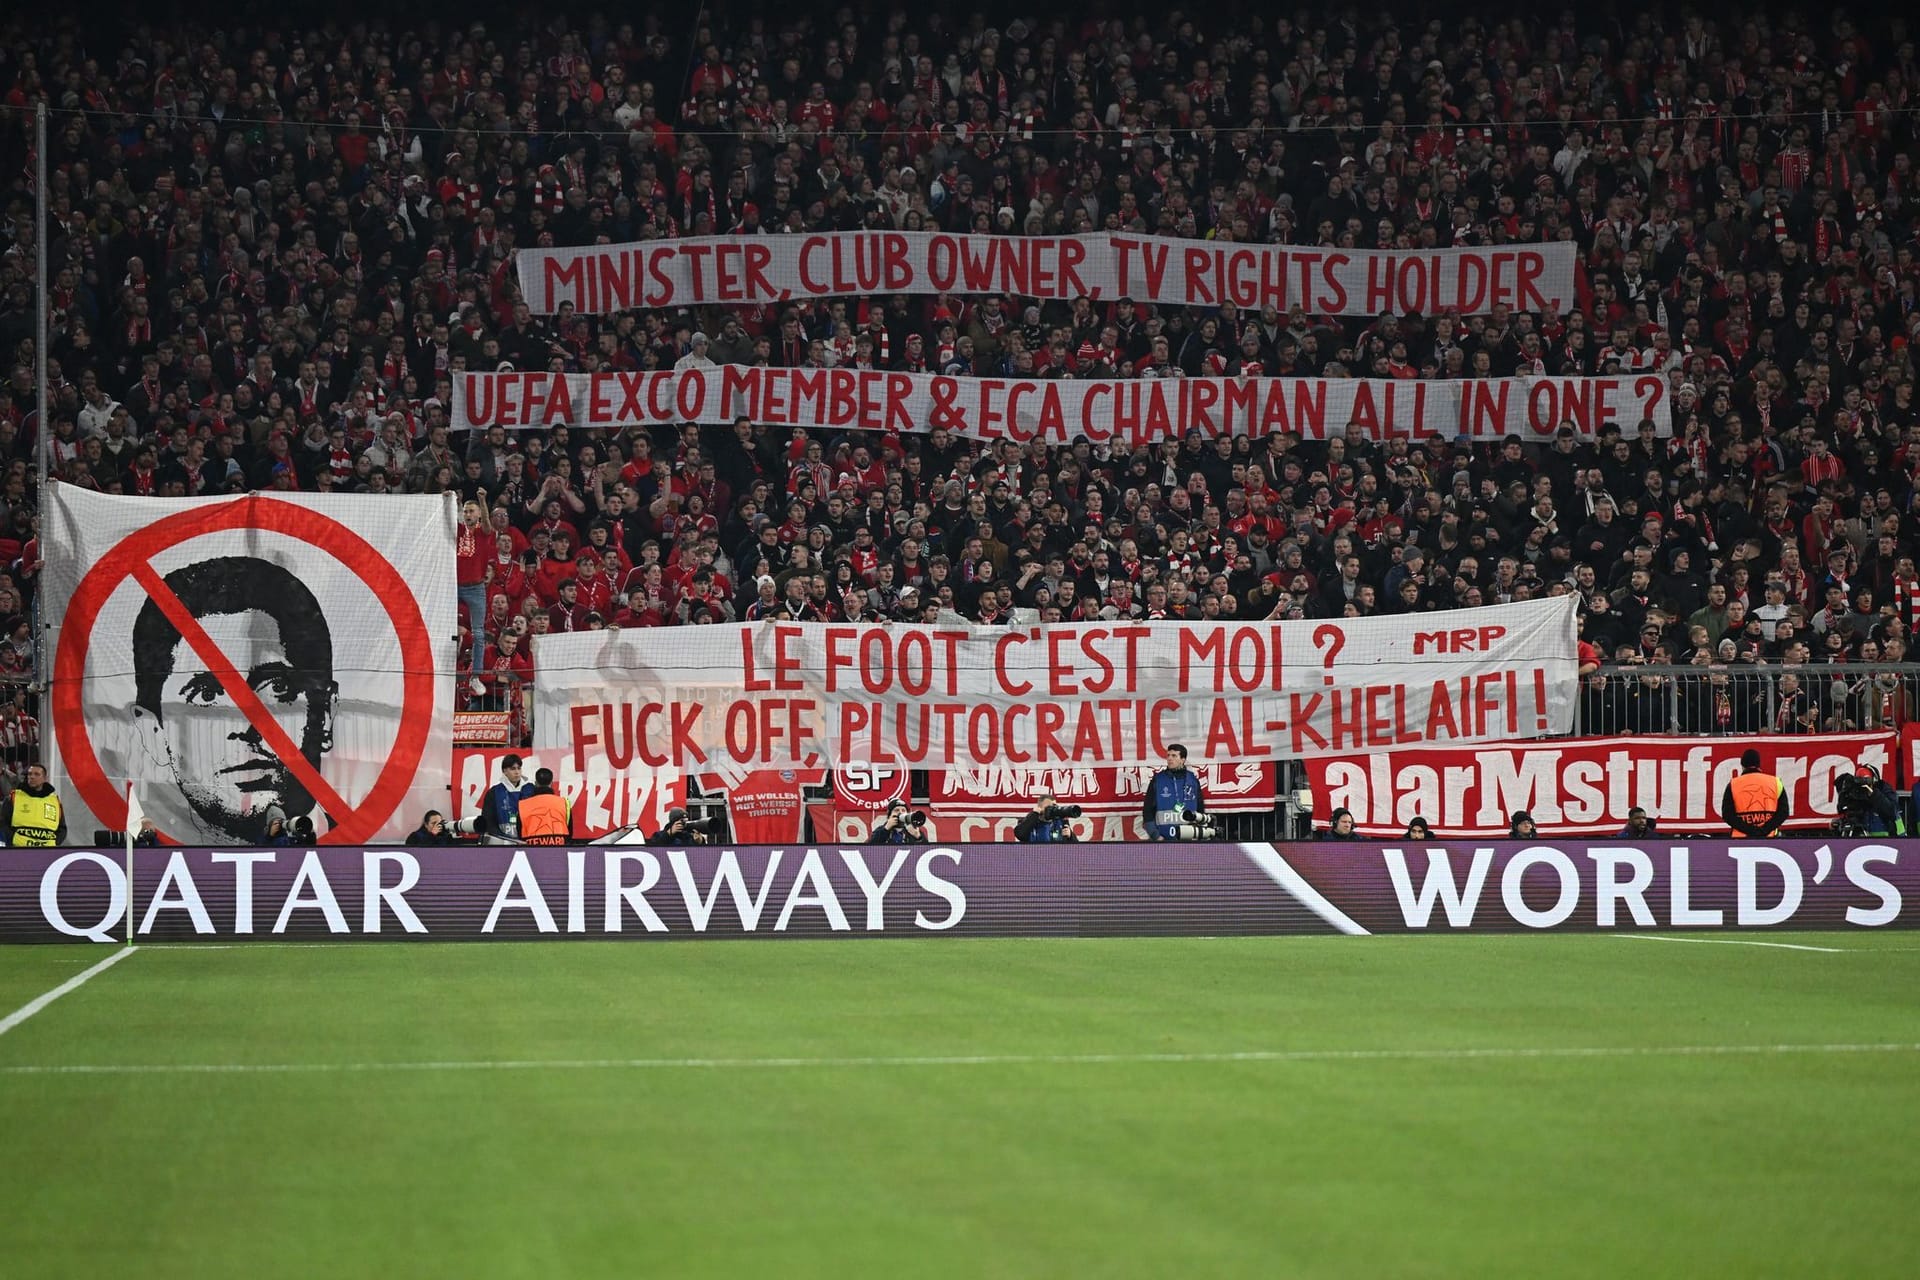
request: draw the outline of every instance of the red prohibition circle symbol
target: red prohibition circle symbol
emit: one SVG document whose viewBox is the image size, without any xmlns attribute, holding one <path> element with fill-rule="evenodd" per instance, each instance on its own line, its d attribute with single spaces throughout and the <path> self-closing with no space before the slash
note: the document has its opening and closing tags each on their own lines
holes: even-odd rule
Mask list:
<svg viewBox="0 0 1920 1280">
<path fill-rule="evenodd" d="M 102 607 L 123 582 L 132 579 L 174 622 L 246 717 L 337 824 L 326 838 L 328 843 L 362 844 L 378 832 L 406 798 L 430 737 L 435 693 L 432 645 L 424 619 L 408 585 L 393 565 L 357 532 L 313 509 L 269 498 L 255 497 L 180 512 L 126 536 L 86 573 L 67 606 L 55 657 L 51 695 L 55 734 L 66 769 L 81 797 L 97 817 L 120 813 L 126 796 L 104 775 L 85 720 L 82 687 L 91 640 Z M 229 667 L 195 619 L 186 614 L 153 567 L 154 557 L 192 538 L 236 529 L 283 534 L 326 553 L 354 574 L 381 603 L 398 637 L 404 674 L 400 727 L 373 788 L 359 805 L 349 807 L 288 738 L 245 680 Z"/>
</svg>

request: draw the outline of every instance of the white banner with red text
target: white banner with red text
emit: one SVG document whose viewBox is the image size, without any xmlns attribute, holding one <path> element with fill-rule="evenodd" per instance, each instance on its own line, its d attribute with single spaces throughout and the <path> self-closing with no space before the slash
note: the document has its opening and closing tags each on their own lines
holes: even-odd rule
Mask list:
<svg viewBox="0 0 1920 1280">
<path fill-rule="evenodd" d="M 1282 432 L 1322 440 L 1357 424 L 1367 438 L 1492 439 L 1514 434 L 1530 440 L 1549 440 L 1563 424 L 1588 439 L 1608 425 L 1636 438 L 1647 421 L 1656 436 L 1672 435 L 1669 382 L 1658 373 L 1576 378 L 1536 377 L 1446 381 L 1287 377 L 1185 377 L 1087 380 L 979 378 L 844 368 L 820 369 L 727 365 L 704 369 L 569 374 L 543 371 L 460 373 L 453 377 L 452 425 L 457 429 L 578 427 L 613 428 L 690 423 L 725 425 L 742 418 L 767 426 L 916 433 L 943 427 L 967 438 L 1150 445 L 1198 429 L 1204 436 L 1261 438 Z"/>
<path fill-rule="evenodd" d="M 1433 615 L 1289 622 L 1070 624 L 1005 628 L 773 623 L 572 633 L 536 637 L 535 742 L 581 763 L 596 756 L 655 765 L 767 768 L 863 763 L 928 768 L 1065 765 L 1121 767 L 1159 764 L 1171 743 L 1185 744 L 1196 760 L 1267 761 L 1438 742 L 1484 741 L 1568 732 L 1576 702 L 1575 598 L 1569 596 Z"/>
<path fill-rule="evenodd" d="M 1010 841 L 1020 820 L 1031 807 L 1035 788 L 1044 788 L 1062 804 L 1079 807 L 1083 813 L 1068 824 L 1078 839 L 1117 842 L 1145 839 L 1142 805 L 1154 768 L 1094 768 L 1066 765 L 1041 769 L 1007 766 L 951 769 L 930 774 L 927 839 L 945 841 Z M 808 805 L 817 838 L 846 842 L 867 839 L 884 805 L 851 803 L 839 784 L 841 775 L 853 772 L 860 780 L 872 779 L 882 794 L 907 800 L 907 770 L 864 765 L 836 771 L 834 802 Z M 1276 803 L 1276 766 L 1257 760 L 1228 763 L 1193 763 L 1211 813 L 1267 813 Z"/>
<path fill-rule="evenodd" d="M 530 782 L 541 766 L 554 770 L 556 790 L 570 804 L 575 839 L 592 840 L 624 827 L 637 826 L 647 835 L 661 827 L 669 809 L 686 805 L 687 787 L 685 772 L 673 766 L 655 767 L 626 760 L 616 768 L 604 755 L 589 755 L 577 764 L 571 756 L 555 752 L 456 748 L 453 753 L 453 818 L 462 819 L 477 815 L 488 788 L 503 780 L 499 762 L 511 753 L 523 757 L 523 781 Z"/>
<path fill-rule="evenodd" d="M 63 483 L 49 488 L 43 513 L 47 560 L 39 595 L 49 627 L 48 765 L 73 842 L 92 845 L 97 830 L 123 828 L 130 814 L 129 791 L 163 840 L 185 845 L 268 844 L 311 823 L 314 843 L 351 844 L 401 838 L 447 796 L 455 654 L 455 503 L 447 496 L 266 493 L 188 500 L 108 495 Z"/>
<path fill-rule="evenodd" d="M 637 308 L 777 305 L 796 300 L 892 294 L 1006 294 L 1039 300 L 1117 300 L 1213 308 L 1227 302 L 1256 313 L 1271 304 L 1283 314 L 1296 307 L 1321 316 L 1490 313 L 1496 309 L 1561 314 L 1574 304 L 1577 247 L 1571 242 L 1421 250 L 1357 250 L 1114 234 L 1025 237 L 897 231 L 851 231 L 801 235 L 693 237 L 585 247 L 519 250 L 515 260 L 522 295 L 535 314 L 602 314 Z"/>
<path fill-rule="evenodd" d="M 1835 815 L 1834 779 L 1868 763 L 1892 779 L 1898 770 L 1896 739 L 1892 732 L 1798 737 L 1618 737 L 1486 744 L 1467 752 L 1446 747 L 1395 748 L 1389 751 L 1327 755 L 1307 763 L 1316 826 L 1323 828 L 1334 809 L 1349 809 L 1361 835 L 1400 837 L 1414 816 L 1425 817 L 1437 838 L 1498 838 L 1508 834 L 1510 814 L 1526 810 L 1543 836 L 1612 835 L 1625 829 L 1629 809 L 1641 806 L 1663 833 L 1728 835 L 1719 815 L 1724 788 L 1739 771 L 1743 751 L 1760 750 L 1764 768 L 1786 783 L 1791 813 L 1788 828 L 1825 828 Z"/>
<path fill-rule="evenodd" d="M 1144 796 L 1157 765 L 1132 768 L 1099 768 L 1068 765 L 1039 769 L 1002 766 L 951 769 L 931 776 L 931 805 L 942 813 L 1019 816 L 1029 808 L 1035 789 L 1044 788 L 1061 804 L 1076 805 L 1093 815 L 1141 815 Z M 1207 762 L 1195 760 L 1191 766 L 1199 777 L 1208 810 L 1219 813 L 1272 811 L 1276 796 L 1274 767 L 1270 763 L 1252 760 Z"/>
</svg>

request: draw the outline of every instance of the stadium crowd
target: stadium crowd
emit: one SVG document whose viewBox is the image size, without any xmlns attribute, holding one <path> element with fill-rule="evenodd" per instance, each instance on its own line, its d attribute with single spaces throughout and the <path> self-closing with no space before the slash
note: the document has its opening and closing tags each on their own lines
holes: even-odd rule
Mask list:
<svg viewBox="0 0 1920 1280">
<path fill-rule="evenodd" d="M 50 104 L 51 460 L 57 481 L 134 494 L 453 491 L 472 504 L 458 555 L 471 705 L 516 706 L 542 631 L 796 619 L 1248 618 L 1370 615 L 1579 593 L 1589 727 L 1727 732 L 1837 726 L 1887 714 L 1901 687 L 1749 672 L 1756 664 L 1905 661 L 1916 598 L 1917 509 L 1915 47 L 1905 19 L 1750 7 L 1731 19 L 1508 6 L 1419 22 L 1375 7 L 1287 17 L 1254 6 L 1081 21 L 816 5 L 745 17 L 704 7 L 695 26 L 524 11 L 456 21 L 212 28 L 15 10 L 0 29 L 0 337 L 8 364 L 0 386 L 2 675 L 27 672 L 34 577 L 33 106 Z M 1076 378 L 1303 374 L 1427 378 L 1646 371 L 1671 381 L 1673 437 L 1560 433 L 1553 442 L 1184 437 L 1151 449 L 970 443 L 944 433 L 823 437 L 756 427 L 450 433 L 450 375 L 465 368 L 656 369 L 706 361 Z M 518 299 L 511 266 L 517 247 L 868 227 L 1024 234 L 1108 229 L 1262 242 L 1409 248 L 1573 239 L 1581 257 L 1579 305 L 1567 314 L 1369 318 L 978 296 L 848 298 L 788 306 L 535 318 Z M 1660 678 L 1598 673 L 1612 662 L 1702 664 L 1714 673 L 1679 697 L 1646 695 Z"/>
</svg>

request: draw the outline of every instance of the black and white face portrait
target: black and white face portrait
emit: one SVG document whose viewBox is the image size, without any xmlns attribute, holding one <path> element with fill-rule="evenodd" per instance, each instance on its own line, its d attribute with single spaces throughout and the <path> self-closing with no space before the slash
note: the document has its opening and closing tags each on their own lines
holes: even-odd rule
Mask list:
<svg viewBox="0 0 1920 1280">
<path fill-rule="evenodd" d="M 40 593 L 60 672 L 48 683 L 67 708 L 48 743 L 49 772 L 71 810 L 70 827 L 84 836 L 123 825 L 131 790 L 163 843 L 192 847 L 261 843 L 276 816 L 289 837 L 310 821 L 315 842 L 350 844 L 402 839 L 426 809 L 445 807 L 451 783 L 453 674 L 458 664 L 456 600 L 452 589 L 461 512 L 451 497 L 339 494 L 176 500 L 106 495 L 63 484 L 48 493 L 48 549 Z"/>
<path fill-rule="evenodd" d="M 259 725 L 252 722 L 202 653 L 156 600 L 142 604 L 133 628 L 136 736 L 160 775 L 173 781 L 187 812 L 176 815 L 209 841 L 259 841 L 266 837 L 269 818 L 311 814 L 317 801 Z M 287 568 L 262 558 L 234 556 L 201 561 L 171 572 L 163 579 L 174 597 L 257 699 L 297 754 L 319 771 L 332 744 L 337 693 L 332 635 L 315 594 Z"/>
</svg>

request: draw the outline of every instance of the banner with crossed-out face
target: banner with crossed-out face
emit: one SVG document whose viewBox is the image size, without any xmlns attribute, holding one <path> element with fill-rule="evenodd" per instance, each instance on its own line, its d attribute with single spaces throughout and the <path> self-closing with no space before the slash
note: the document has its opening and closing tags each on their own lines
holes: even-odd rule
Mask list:
<svg viewBox="0 0 1920 1280">
<path fill-rule="evenodd" d="M 354 843 L 403 837 L 430 807 L 447 808 L 456 618 L 454 543 L 456 513 L 451 497 L 260 495 L 190 501 L 108 496 L 59 484 L 51 490 L 44 531 L 48 546 L 42 592 L 52 632 L 50 772 L 65 805 L 70 842 L 91 843 L 94 830 L 122 827 L 129 781 L 165 840 L 187 844 L 270 843 L 282 828 L 297 839 L 310 821 L 315 843 Z"/>
</svg>

